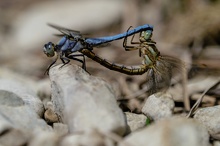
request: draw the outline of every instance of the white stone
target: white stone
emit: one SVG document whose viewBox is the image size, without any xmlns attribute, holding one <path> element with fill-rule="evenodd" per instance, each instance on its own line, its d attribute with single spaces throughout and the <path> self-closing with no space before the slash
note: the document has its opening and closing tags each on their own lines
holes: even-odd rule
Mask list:
<svg viewBox="0 0 220 146">
<path fill-rule="evenodd" d="M 174 107 L 174 102 L 171 95 L 170 94 L 166 94 L 161 92 L 162 93 L 157 93 L 150 96 L 146 101 L 142 109 L 142 113 L 143 113 L 148 116 L 152 119 L 156 121 L 164 118 L 171 117 L 173 113 Z"/>
<path fill-rule="evenodd" d="M 52 131 L 52 128 L 42 119 L 41 118 L 43 114 L 44 110 L 43 104 L 33 90 L 30 89 L 27 82 L 19 82 L 15 79 L 16 80 L 4 79 L 0 79 L 0 132 L 1 134 L 0 139 L 0 143 L 6 145 L 26 145 L 27 142 L 30 138 L 31 133 L 34 131 Z"/>
<path fill-rule="evenodd" d="M 10 128 L 11 129 L 7 129 L 7 131 L 2 132 L 0 138 L 0 146 L 17 146 L 26 145 L 28 141 L 30 138 L 30 133 L 26 132 L 23 131 L 18 129 Z"/>
<path fill-rule="evenodd" d="M 127 112 L 125 112 L 126 119 L 128 126 L 128 132 L 132 132 L 136 130 L 137 130 L 146 126 L 146 122 L 147 118 L 146 116 L 142 114 L 138 114 Z"/>
<path fill-rule="evenodd" d="M 78 66 L 68 64 L 61 68 L 59 68 L 63 65 L 59 65 L 52 67 L 49 73 L 52 84 L 52 101 L 54 105 L 54 110 L 60 119 L 59 120 L 67 124 L 70 132 L 86 131 L 92 129 L 96 129 L 102 132 L 114 132 L 120 135 L 124 135 L 126 128 L 125 117 L 121 110 L 118 106 L 116 101 L 116 97 L 110 85 L 102 79 L 91 76 Z"/>
<path fill-rule="evenodd" d="M 15 104 L 23 105 L 27 106 L 37 113 L 38 116 L 41 117 L 43 116 L 44 110 L 43 104 L 40 100 L 36 93 L 29 88 L 23 84 L 19 82 L 10 80 L 8 79 L 0 79 L 0 89 L 2 92 L 6 92 L 5 91 L 13 93 L 17 95 L 18 96 L 12 96 L 14 95 L 8 96 L 4 96 L 6 95 L 1 96 L 1 98 L 4 98 L 6 103 L 2 104 L 4 105 L 5 104 L 9 105 L 13 103 L 14 102 L 18 102 Z M 13 106 L 12 104 L 11 106 Z"/>
<path fill-rule="evenodd" d="M 54 146 L 58 145 L 59 141 L 59 137 L 57 133 L 52 132 L 48 132 L 42 131 L 40 132 L 36 132 L 36 133 L 32 135 L 32 139 L 29 142 L 29 146 Z"/>
<path fill-rule="evenodd" d="M 53 123 L 53 128 L 55 133 L 56 132 L 58 135 L 63 136 L 68 134 L 68 126 L 66 124 L 60 123 Z"/>
<path fill-rule="evenodd" d="M 3 127 L 11 127 L 22 130 L 26 131 L 41 130 L 48 131 L 52 131 L 52 128 L 49 126 L 47 124 L 44 120 L 39 118 L 37 114 L 31 109 L 27 106 L 21 106 L 13 107 L 1 105 L 0 108 L 0 119 L 1 123 L 0 124 L 4 124 L 2 125 L 0 125 L 1 129 L 6 129 Z"/>
<path fill-rule="evenodd" d="M 220 146 L 220 141 L 214 141 L 213 144 L 213 146 Z"/>
<path fill-rule="evenodd" d="M 215 138 L 216 139 L 220 140 L 220 123 L 219 125 L 220 121 L 220 107 L 219 105 L 217 106 L 209 107 L 200 109 L 195 113 L 194 118 L 204 125 L 208 130 L 211 136 Z"/>
<path fill-rule="evenodd" d="M 207 131 L 204 127 L 194 120 L 190 119 L 182 118 L 171 118 L 167 119 L 161 120 L 141 130 L 132 133 L 123 139 L 123 141 L 119 143 L 119 146 L 125 146 L 129 145 L 134 146 L 208 146 L 209 144 L 209 135 Z"/>
<path fill-rule="evenodd" d="M 102 133 L 101 133 L 96 130 L 92 129 L 92 130 L 85 132 L 80 133 L 76 133 L 72 135 L 71 134 L 63 138 L 60 143 L 60 146 L 115 146 L 114 141 Z"/>
</svg>

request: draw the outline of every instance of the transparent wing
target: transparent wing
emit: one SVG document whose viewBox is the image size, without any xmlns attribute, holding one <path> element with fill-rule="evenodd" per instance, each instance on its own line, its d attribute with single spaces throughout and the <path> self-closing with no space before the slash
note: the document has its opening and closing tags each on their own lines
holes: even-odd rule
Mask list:
<svg viewBox="0 0 220 146">
<path fill-rule="evenodd" d="M 82 33 L 81 35 L 80 31 L 68 29 L 60 26 L 48 23 L 49 26 L 55 29 L 56 29 L 62 33 L 62 34 L 75 37 L 82 37 Z"/>
<path fill-rule="evenodd" d="M 185 69 L 184 63 L 180 60 L 172 57 L 166 56 L 161 56 L 160 60 L 158 60 L 154 67 L 148 70 L 147 73 L 146 81 L 142 83 L 143 86 L 147 86 L 148 88 L 148 92 L 151 94 L 155 93 L 162 90 L 167 90 L 169 87 L 171 83 L 171 79 L 180 74 L 183 69 Z"/>
</svg>

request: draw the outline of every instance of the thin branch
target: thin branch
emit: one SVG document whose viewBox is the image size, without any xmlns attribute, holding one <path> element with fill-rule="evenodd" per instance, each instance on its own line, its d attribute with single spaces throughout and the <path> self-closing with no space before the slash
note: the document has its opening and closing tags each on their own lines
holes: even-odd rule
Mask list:
<svg viewBox="0 0 220 146">
<path fill-rule="evenodd" d="M 217 81 L 217 82 L 212 85 L 212 86 L 205 90 L 201 96 L 196 102 L 191 109 L 188 115 L 187 114 L 187 118 L 191 117 L 195 112 L 198 108 L 202 101 L 205 94 L 211 89 L 215 87 L 219 84 L 220 84 L 220 80 Z"/>
</svg>

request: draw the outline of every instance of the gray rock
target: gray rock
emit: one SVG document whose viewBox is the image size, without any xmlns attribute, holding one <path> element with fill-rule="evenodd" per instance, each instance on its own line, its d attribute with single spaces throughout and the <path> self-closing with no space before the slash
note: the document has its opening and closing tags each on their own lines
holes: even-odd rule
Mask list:
<svg viewBox="0 0 220 146">
<path fill-rule="evenodd" d="M 17 146 L 26 145 L 28 141 L 30 138 L 30 133 L 22 131 L 23 130 L 13 129 L 15 128 L 11 128 L 7 129 L 7 130 L 3 132 L 1 131 L 2 132 L 0 138 L 0 146 Z"/>
<path fill-rule="evenodd" d="M 35 92 L 30 89 L 24 85 L 18 82 L 6 79 L 0 79 L 0 92 L 3 92 L 1 93 L 0 94 L 2 99 L 1 104 L 9 106 L 13 106 L 14 103 L 15 105 L 16 106 L 23 105 L 27 106 L 32 109 L 41 117 L 43 116 L 44 110 L 43 104 L 35 93 Z M 17 95 L 13 95 L 13 93 L 15 94 Z M 6 93 L 7 92 L 9 93 Z"/>
<path fill-rule="evenodd" d="M 128 126 L 128 132 L 132 132 L 136 130 L 144 127 L 145 125 L 146 127 L 146 123 L 147 117 L 145 115 L 141 114 L 136 114 L 128 112 L 125 112 L 125 114 Z"/>
<path fill-rule="evenodd" d="M 26 87 L 22 84 L 18 82 L 5 79 L 0 79 L 0 129 L 0 133 L 5 133 L 5 131 L 10 131 L 8 132 L 7 133 L 7 137 L 11 137 L 15 136 L 13 131 L 17 131 L 15 133 L 21 132 L 21 135 L 17 134 L 17 135 L 22 136 L 22 133 L 29 133 L 36 130 L 41 130 L 52 131 L 52 129 L 49 125 L 48 127 L 47 123 L 42 119 L 39 118 L 42 117 L 44 110 L 42 102 L 40 100 L 33 91 Z M 26 135 L 23 136 L 26 137 Z"/>
<path fill-rule="evenodd" d="M 23 100 L 18 96 L 12 92 L 11 92 L 4 90 L 0 90 L 0 105 L 10 106 L 14 107 L 19 106 L 23 106 L 25 104 Z"/>
<path fill-rule="evenodd" d="M 60 139 L 58 135 L 56 134 L 58 133 L 50 132 L 40 131 L 42 132 L 37 132 L 32 135 L 32 138 L 29 143 L 29 146 L 57 146 L 59 142 Z"/>
<path fill-rule="evenodd" d="M 48 78 L 38 81 L 35 87 L 37 91 L 37 95 L 39 96 L 42 101 L 49 101 L 50 99 L 51 93 L 51 89 L 50 91 L 51 87 L 51 84 L 49 78 Z"/>
<path fill-rule="evenodd" d="M 66 124 L 60 123 L 53 123 L 53 127 L 54 131 L 55 132 L 60 136 L 62 136 L 68 134 L 68 126 Z"/>
<path fill-rule="evenodd" d="M 128 146 L 126 145 L 135 146 L 208 146 L 209 144 L 209 135 L 207 130 L 195 120 L 183 118 L 169 118 L 167 119 L 161 120 L 141 130 L 134 132 L 123 139 L 123 141 L 119 143 L 119 146 Z"/>
<path fill-rule="evenodd" d="M 143 113 L 151 118 L 156 121 L 164 118 L 171 117 L 173 113 L 174 107 L 174 102 L 171 95 L 169 94 L 160 93 L 156 93 L 156 94 L 151 95 L 146 101 L 142 109 L 142 113 Z"/>
<path fill-rule="evenodd" d="M 60 146 L 115 146 L 114 141 L 102 133 L 101 133 L 96 130 L 92 129 L 92 130 L 85 132 L 81 133 L 77 133 L 73 135 L 69 135 L 63 138 L 61 142 L 60 141 Z"/>
<path fill-rule="evenodd" d="M 219 140 L 220 138 L 220 125 L 219 127 L 220 119 L 220 106 L 214 106 L 212 107 L 203 108 L 198 110 L 197 110 L 194 116 L 194 118 L 204 125 L 207 129 L 212 137 L 214 137 L 214 138 Z"/>
<path fill-rule="evenodd" d="M 1 119 L 0 122 L 0 133 L 4 133 L 4 131 L 8 131 L 8 129 L 10 129 L 14 127 L 10 124 L 12 123 L 10 123 L 5 119 Z"/>
<path fill-rule="evenodd" d="M 51 127 L 47 125 L 45 121 L 41 119 L 39 119 L 38 115 L 31 109 L 27 106 L 21 106 L 13 107 L 0 105 L 0 126 L 3 131 L 9 127 L 13 127 L 13 128 L 22 130 L 23 131 L 28 131 L 41 130 L 52 131 L 52 129 Z"/>
<path fill-rule="evenodd" d="M 90 129 L 96 129 L 100 131 L 111 132 L 115 132 L 121 135 L 125 133 L 126 126 L 125 119 L 124 115 L 120 109 L 117 104 L 115 95 L 112 90 L 111 86 L 101 79 L 91 76 L 78 66 L 68 64 L 61 68 L 59 68 L 63 65 L 52 67 L 49 73 L 52 84 L 52 101 L 54 105 L 54 111 L 58 116 L 60 121 L 62 121 L 68 125 L 70 132 L 79 132 L 86 131 Z"/>
<path fill-rule="evenodd" d="M 220 141 L 214 141 L 213 144 L 213 146 L 220 146 Z"/>
</svg>

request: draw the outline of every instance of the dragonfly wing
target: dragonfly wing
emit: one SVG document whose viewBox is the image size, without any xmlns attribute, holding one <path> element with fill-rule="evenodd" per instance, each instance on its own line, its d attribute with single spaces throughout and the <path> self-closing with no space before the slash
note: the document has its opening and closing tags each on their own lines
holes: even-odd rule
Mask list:
<svg viewBox="0 0 220 146">
<path fill-rule="evenodd" d="M 59 26 L 54 24 L 48 23 L 49 26 L 60 31 L 60 30 L 63 31 L 61 30 L 66 31 L 72 32 L 79 33 L 81 33 L 79 32 L 81 31 L 73 30 Z"/>
<path fill-rule="evenodd" d="M 65 35 L 63 34 L 52 34 L 55 36 L 59 37 L 63 37 Z"/>
<path fill-rule="evenodd" d="M 155 93 L 159 91 L 166 91 L 169 87 L 171 84 L 172 79 L 177 76 L 181 73 L 182 69 L 184 69 L 184 65 L 182 61 L 178 59 L 172 57 L 166 56 L 160 56 L 160 60 L 157 60 L 156 63 L 153 68 L 150 68 L 147 72 L 146 82 L 145 80 L 142 84 L 142 85 L 147 87 L 147 92 L 151 94 Z"/>
<path fill-rule="evenodd" d="M 81 38 L 81 34 L 80 31 L 68 29 L 63 27 L 48 23 L 49 26 L 55 29 L 56 29 L 62 33 L 62 34 L 75 37 L 77 36 L 78 38 L 80 36 Z"/>
</svg>

